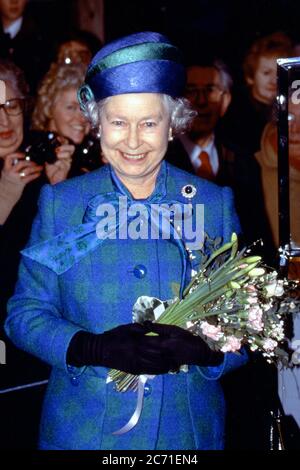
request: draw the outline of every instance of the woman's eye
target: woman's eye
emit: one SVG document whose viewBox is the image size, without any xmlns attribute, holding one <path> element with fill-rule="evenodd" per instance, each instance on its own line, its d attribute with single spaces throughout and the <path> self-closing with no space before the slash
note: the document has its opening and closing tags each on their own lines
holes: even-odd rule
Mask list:
<svg viewBox="0 0 300 470">
<path fill-rule="evenodd" d="M 74 105 L 67 105 L 66 109 L 69 111 L 76 111 L 77 107 Z"/>
<path fill-rule="evenodd" d="M 112 123 L 114 126 L 121 127 L 124 125 L 124 122 L 119 120 L 115 120 L 117 121 L 113 121 Z"/>
<path fill-rule="evenodd" d="M 148 128 L 152 128 L 156 126 L 156 123 L 151 121 L 148 121 L 144 123 L 144 127 Z"/>
</svg>

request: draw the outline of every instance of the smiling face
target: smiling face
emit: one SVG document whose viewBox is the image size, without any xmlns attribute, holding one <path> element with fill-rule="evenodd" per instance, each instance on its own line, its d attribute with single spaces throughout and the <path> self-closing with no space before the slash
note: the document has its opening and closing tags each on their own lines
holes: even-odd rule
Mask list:
<svg viewBox="0 0 300 470">
<path fill-rule="evenodd" d="M 254 74 L 253 78 L 248 78 L 247 80 L 249 84 L 252 88 L 252 95 L 256 100 L 266 104 L 271 104 L 274 100 L 276 95 L 277 85 L 276 79 L 277 73 L 277 68 L 276 57 L 268 56 L 261 56 L 258 61 L 257 67 Z"/>
<path fill-rule="evenodd" d="M 4 158 L 8 155 L 18 150 L 18 149 L 22 142 L 23 138 L 23 113 L 16 115 L 8 115 L 4 108 L 2 106 L 0 109 L 0 157 Z M 6 84 L 6 101 L 8 101 L 19 97 L 16 94 L 8 84 Z"/>
<path fill-rule="evenodd" d="M 208 67 L 192 66 L 187 69 L 187 79 L 186 96 L 189 100 L 198 114 L 194 120 L 192 125 L 191 134 L 195 134 L 195 138 L 212 134 L 219 120 L 225 113 L 229 105 L 231 98 L 230 93 L 224 89 L 220 74 L 214 67 Z"/>
<path fill-rule="evenodd" d="M 49 125 L 49 130 L 53 131 L 72 140 L 76 144 L 80 144 L 90 129 L 89 123 L 87 121 L 80 110 L 79 104 L 77 100 L 77 92 L 76 88 L 71 88 L 59 92 L 55 100 L 51 113 L 51 117 Z"/>
<path fill-rule="evenodd" d="M 101 128 L 101 147 L 105 158 L 110 163 L 121 180 L 129 189 L 132 184 L 142 186 L 150 180 L 155 179 L 167 149 L 170 126 L 170 117 L 159 94 L 151 93 L 132 93 L 112 96 L 105 105 L 102 111 L 100 120 Z"/>
</svg>

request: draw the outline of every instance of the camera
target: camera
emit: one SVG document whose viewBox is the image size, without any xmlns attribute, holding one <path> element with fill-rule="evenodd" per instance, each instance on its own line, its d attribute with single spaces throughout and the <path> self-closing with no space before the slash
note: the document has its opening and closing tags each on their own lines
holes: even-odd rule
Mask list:
<svg viewBox="0 0 300 470">
<path fill-rule="evenodd" d="M 32 161 L 39 165 L 42 165 L 46 162 L 50 164 L 54 163 L 57 159 L 56 152 L 55 153 L 56 148 L 62 145 L 57 136 L 54 132 L 48 132 L 44 133 L 40 133 L 34 139 L 32 144 L 28 145 L 25 149 L 25 159 Z"/>
<path fill-rule="evenodd" d="M 90 137 L 86 137 L 81 144 L 76 147 L 76 151 L 74 155 L 74 165 L 80 169 L 84 171 L 93 171 L 101 166 L 100 157 L 100 145 L 99 141 Z"/>
</svg>

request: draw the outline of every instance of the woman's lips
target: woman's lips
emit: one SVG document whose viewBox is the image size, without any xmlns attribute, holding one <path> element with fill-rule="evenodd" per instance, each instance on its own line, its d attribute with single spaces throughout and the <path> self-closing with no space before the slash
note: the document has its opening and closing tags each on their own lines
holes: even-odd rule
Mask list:
<svg viewBox="0 0 300 470">
<path fill-rule="evenodd" d="M 138 153 L 134 154 L 122 152 L 121 153 L 123 157 L 124 158 L 129 161 L 136 162 L 140 161 L 144 159 L 146 154 L 144 153 Z"/>
<path fill-rule="evenodd" d="M 10 131 L 4 131 L 0 132 L 0 138 L 2 139 L 6 139 L 10 138 L 13 134 L 13 130 L 8 130 Z"/>
</svg>

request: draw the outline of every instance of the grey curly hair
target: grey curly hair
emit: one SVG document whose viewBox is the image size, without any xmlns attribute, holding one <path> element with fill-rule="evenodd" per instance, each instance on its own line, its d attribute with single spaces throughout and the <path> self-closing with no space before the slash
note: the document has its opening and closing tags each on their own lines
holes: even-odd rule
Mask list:
<svg viewBox="0 0 300 470">
<path fill-rule="evenodd" d="M 189 101 L 185 97 L 175 98 L 165 94 L 160 94 L 161 98 L 166 110 L 169 114 L 170 118 L 170 125 L 174 135 L 182 133 L 189 129 L 197 113 L 192 107 Z M 91 100 L 84 106 L 83 112 L 91 124 L 94 129 L 98 129 L 100 124 L 101 115 L 105 106 L 112 97 L 108 97 L 98 102 Z"/>
<path fill-rule="evenodd" d="M 48 131 L 53 107 L 57 101 L 60 92 L 73 88 L 78 89 L 84 79 L 86 71 L 86 66 L 82 64 L 61 64 L 53 63 L 42 81 L 38 90 L 37 99 L 32 118 L 32 128 L 35 130 Z"/>
</svg>

